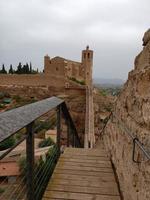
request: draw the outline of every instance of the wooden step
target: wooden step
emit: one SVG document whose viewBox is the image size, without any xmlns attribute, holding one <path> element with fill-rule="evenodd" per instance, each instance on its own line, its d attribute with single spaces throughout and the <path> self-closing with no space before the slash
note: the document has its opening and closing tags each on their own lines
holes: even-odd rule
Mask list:
<svg viewBox="0 0 150 200">
<path fill-rule="evenodd" d="M 114 189 L 115 187 L 116 191 L 118 189 L 117 186 L 116 182 L 111 182 L 109 181 L 105 182 L 101 180 L 83 180 L 75 179 L 77 180 L 71 179 L 65 179 L 67 178 L 61 179 L 54 177 L 55 178 L 51 179 L 51 184 L 58 185 L 63 185 L 74 186 L 89 187 L 94 188 L 92 187 L 99 188 L 105 188 L 103 189 L 107 188 L 108 190 L 110 189 Z M 100 184 L 101 182 L 101 186 Z"/>
<path fill-rule="evenodd" d="M 77 166 L 71 165 L 71 166 L 64 163 L 61 165 L 58 163 L 58 166 L 57 164 L 56 169 L 60 169 L 64 170 L 63 169 L 67 170 L 71 170 L 69 169 L 74 170 L 83 171 L 87 171 L 87 173 L 90 172 L 106 172 L 111 173 L 113 172 L 112 168 L 100 167 L 98 168 L 89 166 L 85 166 L 75 165 Z"/>
<path fill-rule="evenodd" d="M 44 195 L 43 200 L 59 199 L 60 200 L 60 199 L 71 200 L 120 200 L 120 197 L 118 196 L 101 195 L 86 194 L 78 193 L 69 193 L 57 191 L 58 192 L 50 191 L 46 191 L 46 193 Z"/>
<path fill-rule="evenodd" d="M 103 176 L 107 176 L 105 175 L 109 176 L 113 175 L 114 176 L 113 170 L 110 174 L 110 172 L 98 171 L 99 172 L 87 171 L 89 172 L 82 170 L 77 170 L 77 169 L 75 170 L 71 169 L 67 170 L 69 169 L 64 169 L 56 168 L 54 172 L 55 173 L 64 174 L 68 175 L 66 174 L 71 175 L 69 174 L 74 175 L 83 175 L 88 176 L 86 175 L 96 177 L 101 177 L 103 173 Z"/>
<path fill-rule="evenodd" d="M 97 172 L 99 173 L 95 175 L 97 176 L 92 175 L 89 175 L 89 173 L 87 177 L 87 172 L 85 175 L 82 173 L 83 174 L 79 173 L 74 174 L 70 173 L 65 173 L 63 174 L 61 170 L 59 174 L 59 172 L 55 170 L 55 172 L 53 174 L 52 179 L 53 177 L 61 179 L 67 179 L 83 181 L 83 180 L 92 181 L 110 182 L 115 182 L 114 174 L 112 173 L 106 173 L 100 172 L 101 173 Z"/>
<path fill-rule="evenodd" d="M 109 159 L 105 150 L 103 149 L 87 149 L 67 148 L 64 152 L 60 157 L 53 174 L 49 182 L 43 197 L 43 200 L 56 199 L 84 200 L 120 200 L 120 197 L 116 181 L 111 163 Z"/>
<path fill-rule="evenodd" d="M 106 156 L 99 156 L 91 155 L 93 156 L 83 155 L 76 155 L 76 153 L 73 157 L 75 159 L 81 159 L 85 161 L 87 160 L 91 160 L 98 161 L 98 160 L 105 161 L 109 161 L 110 159 Z M 67 158 L 72 158 L 72 155 L 73 154 L 64 154 L 60 157 L 62 158 L 66 158 L 69 159 Z"/>
<path fill-rule="evenodd" d="M 85 160 L 84 159 L 80 157 L 76 158 L 69 158 L 63 157 L 61 156 L 59 160 L 61 163 L 61 161 L 66 162 L 66 161 L 69 162 L 84 163 L 85 163 Z M 111 165 L 111 162 L 108 160 L 103 160 L 95 159 L 97 160 L 93 159 L 86 159 L 86 163 L 93 164 L 103 164 L 101 163 Z"/>
</svg>

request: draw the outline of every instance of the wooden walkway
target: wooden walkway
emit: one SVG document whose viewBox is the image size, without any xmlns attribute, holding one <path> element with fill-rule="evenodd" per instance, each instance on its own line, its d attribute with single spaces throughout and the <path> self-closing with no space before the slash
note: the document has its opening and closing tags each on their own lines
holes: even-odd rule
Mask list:
<svg viewBox="0 0 150 200">
<path fill-rule="evenodd" d="M 74 200 L 120 200 L 118 189 L 113 170 L 109 159 L 106 154 L 105 150 L 101 148 L 95 149 L 88 149 L 70 148 L 66 148 L 65 152 L 61 156 L 57 164 L 52 177 L 47 187 L 42 200 L 59 200 L 63 199 Z"/>
</svg>

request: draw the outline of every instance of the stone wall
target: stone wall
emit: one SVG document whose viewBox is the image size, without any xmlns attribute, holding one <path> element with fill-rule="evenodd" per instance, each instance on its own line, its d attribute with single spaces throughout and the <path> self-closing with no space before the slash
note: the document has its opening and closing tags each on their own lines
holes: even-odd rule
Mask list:
<svg viewBox="0 0 150 200">
<path fill-rule="evenodd" d="M 65 90 L 63 89 L 65 88 L 63 88 L 60 93 L 60 89 L 53 86 L 16 86 L 12 85 L 6 86 L 7 85 L 3 86 L 5 85 L 1 86 L 0 87 L 0 92 L 5 93 L 7 93 L 11 95 L 12 96 L 19 96 L 24 98 L 25 97 L 29 98 L 33 98 L 33 97 L 37 99 L 38 100 L 39 100 L 51 97 L 51 96 L 55 96 L 63 94 Z"/>
<path fill-rule="evenodd" d="M 77 79 L 78 80 L 85 80 L 85 67 L 82 62 L 78 62 L 66 59 L 58 56 L 51 59 L 50 58 L 47 54 L 44 58 L 44 70 L 45 74 L 49 75 L 50 76 L 63 76 L 66 80 L 68 76 L 69 77 L 73 77 Z M 85 51 L 86 53 L 86 50 Z"/>
<path fill-rule="evenodd" d="M 44 59 L 44 73 L 47 75 L 49 75 L 49 77 L 54 76 L 60 76 L 65 77 L 65 65 L 66 65 L 63 58 L 59 57 L 54 57 L 56 58 L 51 59 L 47 56 L 45 56 Z"/>
<path fill-rule="evenodd" d="M 87 68 L 86 64 L 88 67 L 92 68 L 91 62 L 92 58 L 91 59 L 87 58 L 87 62 L 85 58 L 84 65 L 82 62 L 78 62 L 66 59 L 58 56 L 51 59 L 47 54 L 44 58 L 44 73 L 38 74 L 0 74 L 0 86 L 4 85 L 23 86 L 52 86 L 56 87 L 60 89 L 62 88 L 64 89 L 66 85 L 67 81 L 69 84 L 69 80 L 68 77 L 77 79 L 78 80 L 85 80 L 85 69 Z M 89 54 L 89 50 L 83 50 Z M 90 72 L 89 77 L 92 76 L 92 72 L 91 74 Z M 90 60 L 90 65 L 89 63 Z"/>
<path fill-rule="evenodd" d="M 78 134 L 80 138 L 81 143 L 83 144 L 84 142 L 85 125 L 85 115 L 86 109 L 85 105 L 86 101 L 85 96 L 85 90 L 75 89 L 66 89 L 66 95 L 67 97 L 65 99 L 66 102 L 70 112 L 73 120 L 77 129 Z"/>
<path fill-rule="evenodd" d="M 85 73 L 83 69 L 82 64 L 78 62 L 68 61 L 67 60 L 66 71 L 66 76 L 69 77 L 74 77 L 78 80 L 83 80 L 85 79 L 84 74 Z"/>
<path fill-rule="evenodd" d="M 34 74 L 36 75 L 26 74 L 27 75 L 23 74 L 18 75 L 16 74 L 0 74 L 0 85 L 8 85 L 29 86 L 56 86 L 56 84 L 58 88 L 60 88 L 64 87 L 65 83 L 65 81 L 63 77 L 59 76 L 51 76 L 51 77 L 47 75 L 43 74 Z"/>
<path fill-rule="evenodd" d="M 148 152 L 150 152 L 150 40 L 146 40 L 147 42 L 143 49 L 143 51 L 136 57 L 134 70 L 129 73 L 128 80 L 124 86 L 123 90 L 118 99 L 116 104 L 114 113 L 119 119 L 123 124 L 122 128 L 114 117 L 108 124 L 103 137 L 104 143 L 111 157 L 115 167 L 119 179 L 121 190 L 125 200 L 150 200 L 150 163 L 141 152 L 137 146 L 136 151 L 135 158 L 141 163 L 134 163 L 132 160 L 133 142 L 131 138 L 124 129 L 123 127 L 127 127 L 130 131 L 130 132 L 134 137 L 138 137 L 145 147 Z"/>
</svg>

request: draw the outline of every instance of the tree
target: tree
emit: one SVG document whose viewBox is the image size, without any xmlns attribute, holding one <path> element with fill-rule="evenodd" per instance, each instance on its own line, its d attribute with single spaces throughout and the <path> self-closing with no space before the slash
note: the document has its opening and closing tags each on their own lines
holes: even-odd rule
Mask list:
<svg viewBox="0 0 150 200">
<path fill-rule="evenodd" d="M 5 67 L 3 63 L 1 73 L 6 74 L 7 74 L 7 70 L 6 72 Z"/>
<path fill-rule="evenodd" d="M 23 65 L 21 72 L 21 74 L 25 74 L 26 72 L 26 65 Z"/>
<path fill-rule="evenodd" d="M 10 65 L 9 74 L 13 74 L 14 72 L 12 65 L 13 64 Z"/>
<path fill-rule="evenodd" d="M 17 67 L 16 73 L 18 74 L 22 74 L 22 65 L 20 61 L 19 64 Z"/>
<path fill-rule="evenodd" d="M 26 65 L 23 65 L 22 72 L 22 74 L 29 74 L 30 73 L 29 70 L 29 66 L 27 62 Z"/>
<path fill-rule="evenodd" d="M 30 61 L 30 69 L 29 71 L 32 75 L 32 63 Z"/>
<path fill-rule="evenodd" d="M 29 74 L 30 72 L 29 66 L 27 62 L 26 64 L 26 73 Z"/>
</svg>

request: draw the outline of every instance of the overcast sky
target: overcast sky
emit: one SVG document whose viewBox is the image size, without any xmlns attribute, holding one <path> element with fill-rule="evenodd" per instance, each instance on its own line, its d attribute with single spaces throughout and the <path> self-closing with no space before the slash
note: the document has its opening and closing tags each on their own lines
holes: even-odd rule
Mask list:
<svg viewBox="0 0 150 200">
<path fill-rule="evenodd" d="M 126 79 L 129 71 L 133 68 L 134 58 L 142 49 L 142 38 L 144 33 L 150 26 L 150 0 L 0 0 L 0 64 L 4 63 L 7 67 L 12 63 L 14 67 L 20 62 L 32 62 L 33 66 L 43 69 L 43 58 L 45 54 L 49 54 L 50 57 L 59 56 L 74 60 L 80 61 L 81 57 L 81 50 L 84 49 L 87 44 L 94 50 L 94 77 L 111 78 L 117 78 Z"/>
</svg>

